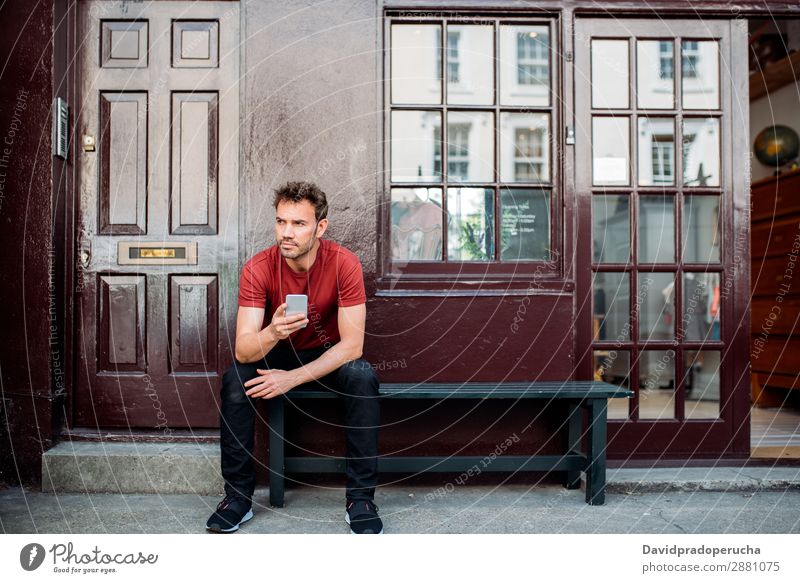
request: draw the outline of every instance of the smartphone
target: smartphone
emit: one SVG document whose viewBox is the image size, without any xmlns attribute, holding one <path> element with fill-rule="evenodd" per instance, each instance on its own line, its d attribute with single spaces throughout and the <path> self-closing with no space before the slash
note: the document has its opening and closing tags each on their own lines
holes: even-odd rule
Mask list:
<svg viewBox="0 0 800 583">
<path fill-rule="evenodd" d="M 307 317 L 308 315 L 308 299 L 307 295 L 301 294 L 287 294 L 286 299 L 287 307 L 286 312 L 286 316 L 289 316 L 297 314 L 302 314 Z M 307 324 L 305 324 L 300 328 L 305 328 Z"/>
</svg>

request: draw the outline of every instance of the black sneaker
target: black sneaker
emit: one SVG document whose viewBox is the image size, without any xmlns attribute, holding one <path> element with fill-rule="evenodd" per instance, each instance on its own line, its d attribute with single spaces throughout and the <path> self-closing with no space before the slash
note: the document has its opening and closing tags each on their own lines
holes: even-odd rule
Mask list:
<svg viewBox="0 0 800 583">
<path fill-rule="evenodd" d="M 216 510 L 208 520 L 206 526 L 207 531 L 219 533 L 229 533 L 237 531 L 240 525 L 249 520 L 253 517 L 252 506 L 250 501 L 240 496 L 226 496 L 218 505 Z"/>
<path fill-rule="evenodd" d="M 352 534 L 383 534 L 383 524 L 377 513 L 379 508 L 370 500 L 347 501 L 346 509 L 345 520 L 350 526 Z"/>
</svg>

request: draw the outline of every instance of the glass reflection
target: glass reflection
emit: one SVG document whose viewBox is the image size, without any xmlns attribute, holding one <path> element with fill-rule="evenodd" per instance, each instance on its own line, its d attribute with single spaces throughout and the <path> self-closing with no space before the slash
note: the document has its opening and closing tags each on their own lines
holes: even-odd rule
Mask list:
<svg viewBox="0 0 800 583">
<path fill-rule="evenodd" d="M 424 260 L 441 260 L 443 235 L 442 192 L 441 188 L 396 188 L 391 190 L 391 249 L 392 259 L 409 261 Z"/>
<path fill-rule="evenodd" d="M 675 277 L 674 273 L 641 272 L 639 278 L 637 301 L 639 305 L 639 337 L 641 341 L 664 340 L 673 340 L 675 335 L 675 307 L 674 294 Z"/>
<path fill-rule="evenodd" d="M 489 261 L 494 259 L 494 193 L 493 189 L 475 188 L 447 188 L 448 235 L 448 259 L 460 261 Z"/>
<path fill-rule="evenodd" d="M 675 419 L 675 350 L 645 350 L 639 354 L 639 419 Z"/>
<path fill-rule="evenodd" d="M 683 317 L 681 323 L 685 340 L 694 341 L 721 341 L 720 330 L 720 274 L 716 272 L 684 272 L 683 281 Z"/>
<path fill-rule="evenodd" d="M 673 118 L 638 118 L 638 184 L 643 186 L 666 185 L 673 185 L 675 181 L 675 130 Z"/>
<path fill-rule="evenodd" d="M 638 40 L 637 45 L 637 105 L 642 108 L 669 109 L 674 108 L 674 42 L 663 40 Z"/>
<path fill-rule="evenodd" d="M 719 232 L 719 197 L 714 195 L 685 195 L 682 217 L 683 227 L 683 261 L 691 263 L 719 263 L 720 259 Z"/>
<path fill-rule="evenodd" d="M 506 113 L 501 113 L 500 140 L 500 166 L 501 182 L 548 182 L 550 178 L 550 132 L 549 128 L 550 118 L 548 114 Z"/>
<path fill-rule="evenodd" d="M 489 181 L 493 180 L 494 156 L 494 133 L 493 114 L 488 112 L 449 112 L 447 117 L 448 121 L 448 181 Z M 438 155 L 435 160 L 435 166 L 438 171 L 441 167 L 441 159 Z"/>
<path fill-rule="evenodd" d="M 594 116 L 592 122 L 593 185 L 629 185 L 629 164 L 630 150 L 629 117 Z"/>
<path fill-rule="evenodd" d="M 630 228 L 629 197 L 625 195 L 596 195 L 592 197 L 593 227 L 593 262 L 598 263 L 628 263 L 630 255 Z"/>
<path fill-rule="evenodd" d="M 674 238 L 674 197 L 669 195 L 639 195 L 639 217 L 637 225 L 638 237 L 638 259 L 640 263 L 671 263 L 675 261 Z"/>
<path fill-rule="evenodd" d="M 630 311 L 629 274 L 613 272 L 595 272 L 593 286 L 593 321 L 594 339 L 604 341 L 627 341 L 630 337 Z"/>
<path fill-rule="evenodd" d="M 501 219 L 500 256 L 501 260 L 548 260 L 550 251 L 550 191 L 534 189 L 504 189 L 501 194 Z"/>
<path fill-rule="evenodd" d="M 720 351 L 701 350 L 684 352 L 684 410 L 686 419 L 719 419 L 720 409 Z"/>
<path fill-rule="evenodd" d="M 549 30 L 547 26 L 523 26 L 501 25 L 499 38 L 500 48 L 500 101 L 502 105 L 519 105 L 546 106 L 550 104 L 550 55 Z"/>
<path fill-rule="evenodd" d="M 391 26 L 391 88 L 392 102 L 396 104 L 441 104 L 441 59 L 440 55 L 441 39 L 441 26 L 429 24 L 396 24 Z"/>
<path fill-rule="evenodd" d="M 719 50 L 717 41 L 682 41 L 682 101 L 684 109 L 719 109 Z"/>
<path fill-rule="evenodd" d="M 447 29 L 447 102 L 453 104 L 485 105 L 494 103 L 494 40 L 493 27 L 478 25 L 449 25 Z"/>
<path fill-rule="evenodd" d="M 391 181 L 396 182 L 433 182 L 441 180 L 441 167 L 436 165 L 436 154 L 441 146 L 441 114 L 436 111 L 393 111 L 391 117 Z"/>
<path fill-rule="evenodd" d="M 719 118 L 688 118 L 683 121 L 683 180 L 685 186 L 694 187 L 716 187 L 720 185 L 720 151 Z"/>
<path fill-rule="evenodd" d="M 594 380 L 601 381 L 627 388 L 629 387 L 630 355 L 628 350 L 595 350 L 593 354 L 594 360 Z M 629 399 L 610 398 L 608 402 L 607 415 L 609 419 L 626 419 L 629 415 Z"/>
<path fill-rule="evenodd" d="M 615 40 L 591 39 L 591 64 L 592 108 L 628 108 L 630 79 L 629 70 L 629 44 L 627 40 Z"/>
</svg>

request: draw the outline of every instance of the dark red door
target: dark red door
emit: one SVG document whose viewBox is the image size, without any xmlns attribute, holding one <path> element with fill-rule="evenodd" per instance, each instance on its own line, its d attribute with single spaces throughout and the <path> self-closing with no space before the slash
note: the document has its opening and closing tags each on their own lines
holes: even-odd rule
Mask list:
<svg viewBox="0 0 800 583">
<path fill-rule="evenodd" d="M 631 386 L 637 395 L 629 404 L 615 399 L 609 403 L 610 449 L 616 454 L 648 457 L 746 455 L 749 447 L 748 259 L 749 242 L 735 234 L 746 226 L 747 174 L 746 22 L 717 20 L 577 19 L 575 31 L 576 192 L 578 199 L 578 289 L 584 308 L 579 317 L 578 341 L 583 370 L 591 370 L 595 378 Z"/>
<path fill-rule="evenodd" d="M 217 393 L 220 370 L 229 363 L 234 335 L 238 270 L 238 201 L 239 31 L 238 2 L 172 2 L 138 3 L 82 2 L 79 9 L 79 64 L 77 132 L 82 143 L 78 172 L 78 277 L 77 314 L 78 370 L 73 422 L 76 426 L 150 428 L 210 427 L 218 425 Z"/>
</svg>

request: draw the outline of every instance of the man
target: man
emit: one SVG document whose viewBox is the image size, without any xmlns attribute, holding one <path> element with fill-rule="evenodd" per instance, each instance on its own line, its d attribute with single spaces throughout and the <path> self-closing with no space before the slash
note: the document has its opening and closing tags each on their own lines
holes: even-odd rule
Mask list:
<svg viewBox="0 0 800 583">
<path fill-rule="evenodd" d="M 361 265 L 356 255 L 330 240 L 322 238 L 328 226 L 326 196 L 316 185 L 306 182 L 290 182 L 275 191 L 276 231 L 277 244 L 255 255 L 243 268 L 240 281 L 234 365 L 223 375 L 221 394 L 221 466 L 226 495 L 207 522 L 207 530 L 215 532 L 233 532 L 252 517 L 252 499 L 255 483 L 253 460 L 254 432 L 257 400 L 276 398 L 306 383 L 315 383 L 338 393 L 344 401 L 346 436 L 346 519 L 353 533 L 381 534 L 384 529 L 373 498 L 377 480 L 377 445 L 379 418 L 378 380 L 370 364 L 362 359 L 366 310 L 366 298 Z M 306 294 L 308 298 L 308 317 L 302 314 L 286 315 L 287 294 Z"/>
</svg>

